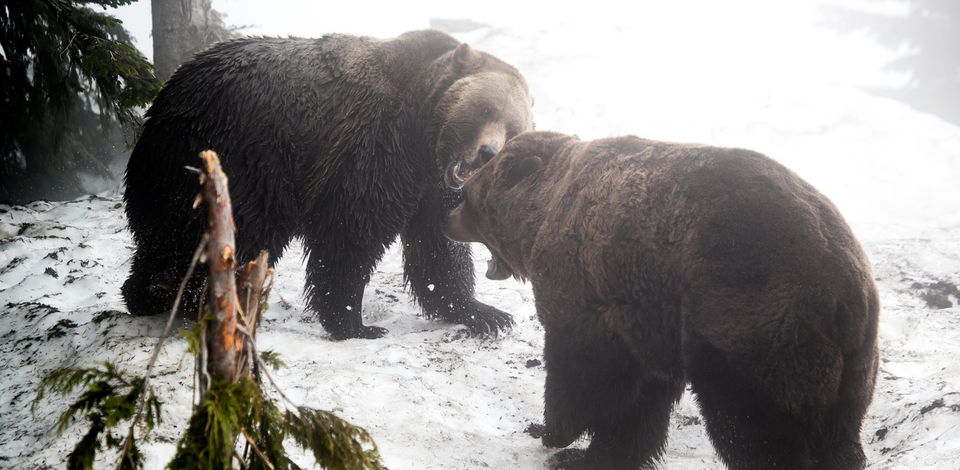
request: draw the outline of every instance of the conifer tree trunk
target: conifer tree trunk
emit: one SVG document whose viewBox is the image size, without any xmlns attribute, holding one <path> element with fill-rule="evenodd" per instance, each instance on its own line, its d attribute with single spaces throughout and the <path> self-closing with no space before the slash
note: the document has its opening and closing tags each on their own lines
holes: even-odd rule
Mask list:
<svg viewBox="0 0 960 470">
<path fill-rule="evenodd" d="M 211 4 L 211 0 L 151 0 L 152 28 L 153 39 L 154 59 L 158 77 L 164 80 L 168 79 L 180 64 L 189 58 L 190 54 L 200 49 L 198 32 L 207 24 Z"/>
</svg>

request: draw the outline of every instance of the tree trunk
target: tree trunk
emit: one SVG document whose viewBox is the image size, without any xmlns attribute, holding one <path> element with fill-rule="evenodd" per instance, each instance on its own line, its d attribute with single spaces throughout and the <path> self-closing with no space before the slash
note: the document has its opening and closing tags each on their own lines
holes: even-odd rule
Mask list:
<svg viewBox="0 0 960 470">
<path fill-rule="evenodd" d="M 168 79 L 180 64 L 185 61 L 200 48 L 199 42 L 199 32 L 206 26 L 211 4 L 211 0 L 151 0 L 154 59 L 158 77 L 164 80 Z"/>
</svg>

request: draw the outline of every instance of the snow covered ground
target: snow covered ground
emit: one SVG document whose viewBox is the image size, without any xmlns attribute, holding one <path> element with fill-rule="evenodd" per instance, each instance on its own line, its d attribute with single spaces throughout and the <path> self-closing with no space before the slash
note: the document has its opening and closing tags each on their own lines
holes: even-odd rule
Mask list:
<svg viewBox="0 0 960 470">
<path fill-rule="evenodd" d="M 892 101 L 867 95 L 854 86 L 898 80 L 869 68 L 884 57 L 867 43 L 797 26 L 815 21 L 810 9 L 793 2 L 774 12 L 767 2 L 741 0 L 733 10 L 701 4 L 693 11 L 680 6 L 604 14 L 575 12 L 508 23 L 487 9 L 472 18 L 492 25 L 458 37 L 517 66 L 527 76 L 537 100 L 534 110 L 538 129 L 576 133 L 584 139 L 631 133 L 650 138 L 752 148 L 779 160 L 817 186 L 840 207 L 870 256 L 881 295 L 881 365 L 876 397 L 864 424 L 863 441 L 872 469 L 957 469 L 960 465 L 960 272 L 960 129 Z M 463 328 L 425 320 L 403 288 L 401 252 L 390 249 L 364 295 L 365 322 L 390 329 L 386 339 L 334 342 L 304 311 L 300 249 L 292 249 L 280 262 L 271 306 L 259 335 L 259 348 L 276 350 L 289 367 L 274 374 L 290 398 L 305 405 L 333 411 L 370 431 L 390 469 L 545 469 L 550 452 L 522 431 L 542 418 L 542 330 L 536 320 L 530 288 L 513 280 L 495 282 L 484 279 L 485 251 L 475 248 L 479 299 L 514 314 L 518 325 L 500 340 L 465 337 Z M 79 426 L 58 439 L 51 430 L 62 405 L 53 403 L 29 414 L 39 379 L 54 369 L 109 359 L 138 374 L 145 366 L 165 319 L 129 317 L 118 295 L 134 248 L 115 192 L 66 202 L 38 202 L 25 206 L 0 206 L 0 468 L 63 468 L 65 455 L 79 437 Z M 191 407 L 192 364 L 181 339 L 166 344 L 153 382 L 165 403 L 166 418 L 146 445 L 147 468 L 159 469 L 170 459 Z M 689 393 L 675 410 L 663 469 L 720 469 Z M 335 30 L 383 35 L 425 26 L 429 16 L 460 15 L 459 11 L 397 16 L 392 30 L 337 29 L 335 18 L 323 18 L 323 31 L 296 30 L 298 17 L 291 16 L 290 31 L 252 31 L 257 33 L 314 35 Z M 216 3 L 236 24 L 249 21 Z M 747 10 L 759 15 L 757 21 L 734 20 Z"/>
</svg>

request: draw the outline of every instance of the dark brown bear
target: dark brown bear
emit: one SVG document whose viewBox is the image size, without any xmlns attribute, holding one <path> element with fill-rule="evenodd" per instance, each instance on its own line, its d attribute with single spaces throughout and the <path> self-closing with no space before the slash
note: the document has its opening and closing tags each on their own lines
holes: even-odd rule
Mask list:
<svg viewBox="0 0 960 470">
<path fill-rule="evenodd" d="M 586 142 L 556 133 L 528 133 L 511 140 L 502 152 L 465 182 L 462 204 L 453 211 L 443 231 L 454 240 L 485 243 L 493 255 L 488 276 L 499 280 L 511 275 L 531 280 L 539 319 L 544 327 L 546 372 L 544 446 L 563 448 L 585 433 L 593 437 L 586 452 L 564 451 L 554 457 L 554 468 L 595 469 L 633 469 L 656 462 L 665 448 L 670 411 L 690 381 L 710 437 L 722 461 L 731 469 L 859 469 L 865 460 L 860 440 L 861 421 L 872 398 L 878 366 L 877 331 L 879 303 L 868 260 L 841 215 L 829 200 L 795 174 L 764 155 L 745 150 L 657 142 L 630 136 Z"/>
<path fill-rule="evenodd" d="M 204 212 L 190 208 L 199 186 L 184 166 L 197 164 L 199 151 L 215 149 L 228 176 L 237 229 L 238 261 L 246 261 L 265 248 L 275 262 L 293 237 L 304 239 L 307 263 L 306 289 L 309 305 L 335 339 L 381 337 L 387 330 L 362 324 L 361 301 L 365 285 L 388 245 L 401 236 L 406 281 L 427 315 L 469 326 L 475 332 L 497 331 L 513 325 L 510 315 L 475 300 L 472 262 L 468 245 L 453 243 L 441 234 L 441 219 L 459 200 L 459 194 L 442 183 L 445 170 L 460 179 L 495 155 L 509 138 L 532 128 L 532 99 L 522 75 L 514 68 L 439 31 L 410 32 L 390 40 L 337 34 L 315 39 L 246 38 L 217 45 L 181 66 L 161 91 L 148 112 L 143 133 L 131 155 L 126 174 L 126 211 L 137 247 L 131 273 L 122 290 L 129 312 L 140 316 L 168 310 L 206 223 Z M 195 303 L 203 275 L 192 278 L 187 298 Z"/>
</svg>

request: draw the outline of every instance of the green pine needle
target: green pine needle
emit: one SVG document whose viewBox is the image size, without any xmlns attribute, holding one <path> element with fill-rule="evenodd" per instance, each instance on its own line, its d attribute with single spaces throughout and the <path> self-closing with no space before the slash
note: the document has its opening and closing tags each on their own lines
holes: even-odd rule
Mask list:
<svg viewBox="0 0 960 470">
<path fill-rule="evenodd" d="M 272 350 L 265 350 L 260 352 L 260 356 L 264 363 L 269 366 L 274 370 L 278 370 L 282 368 L 287 368 L 287 364 L 280 359 L 280 354 L 275 352 Z"/>
<path fill-rule="evenodd" d="M 68 455 L 67 470 L 91 470 L 97 454 L 105 449 L 120 450 L 120 470 L 133 470 L 143 468 L 142 456 L 133 439 L 120 439 L 112 431 L 135 416 L 138 399 L 143 392 L 144 378 L 132 377 L 109 362 L 101 362 L 94 368 L 67 368 L 56 371 L 42 380 L 36 396 L 31 406 L 31 412 L 35 413 L 37 405 L 41 403 L 48 392 L 65 398 L 76 390 L 82 390 L 79 396 L 59 417 L 56 424 L 56 432 L 59 437 L 80 415 L 89 422 L 89 430 Z M 147 398 L 148 410 L 145 426 L 148 433 L 160 420 L 161 401 L 150 391 Z"/>
<path fill-rule="evenodd" d="M 348 470 L 383 470 L 375 443 L 364 428 L 357 427 L 329 412 L 299 406 L 297 415 L 288 411 L 285 416 L 287 428 L 297 444 L 302 448 L 312 452 L 317 463 L 327 469 Z M 372 446 L 370 453 L 363 449 L 364 443 Z"/>
<path fill-rule="evenodd" d="M 262 399 L 259 387 L 251 379 L 245 378 L 238 383 L 227 383 L 214 381 L 190 419 L 187 431 L 178 444 L 176 456 L 166 467 L 172 470 L 187 468 L 200 468 L 212 470 L 227 470 L 232 468 L 231 464 L 235 438 L 241 427 L 252 428 L 252 416 L 259 414 L 260 403 Z"/>
</svg>

